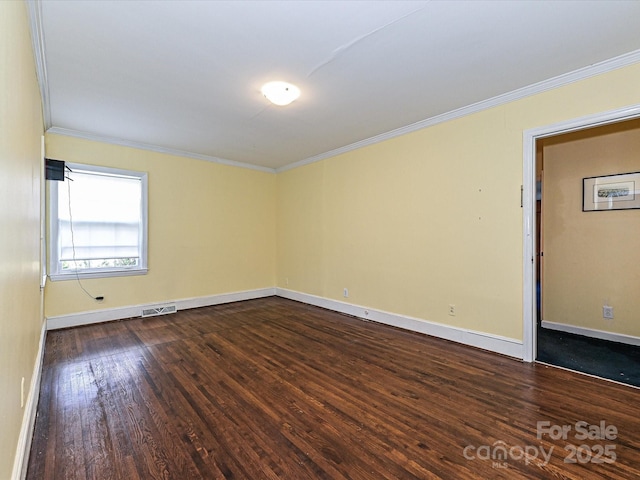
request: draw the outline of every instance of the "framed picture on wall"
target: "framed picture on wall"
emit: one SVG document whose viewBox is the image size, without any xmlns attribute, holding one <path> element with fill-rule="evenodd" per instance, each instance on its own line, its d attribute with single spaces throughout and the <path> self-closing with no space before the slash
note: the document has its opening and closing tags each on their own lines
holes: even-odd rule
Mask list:
<svg viewBox="0 0 640 480">
<path fill-rule="evenodd" d="M 633 209 L 640 209 L 640 172 L 620 174 L 605 176 L 583 178 L 583 211 L 599 211 Z"/>
</svg>

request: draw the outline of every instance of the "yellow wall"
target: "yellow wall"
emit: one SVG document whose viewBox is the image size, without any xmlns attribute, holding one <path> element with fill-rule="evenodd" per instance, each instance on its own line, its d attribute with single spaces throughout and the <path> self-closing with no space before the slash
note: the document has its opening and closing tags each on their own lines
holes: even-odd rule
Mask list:
<svg viewBox="0 0 640 480">
<path fill-rule="evenodd" d="M 102 143 L 48 134 L 47 153 L 51 157 L 150 172 L 149 274 L 145 276 L 98 279 L 85 282 L 91 293 L 106 296 L 101 304 L 86 296 L 73 281 L 49 282 L 46 292 L 46 315 L 52 316 L 276 286 L 301 292 L 458 327 L 518 339 L 522 338 L 522 213 L 519 188 L 522 183 L 522 136 L 524 130 L 640 103 L 640 65 L 634 65 L 441 124 L 276 175 Z M 455 305 L 456 316 L 448 315 L 450 303 Z M 342 298 L 343 288 L 349 288 L 349 299 Z"/>
<path fill-rule="evenodd" d="M 149 172 L 149 274 L 141 276 L 85 280 L 85 287 L 106 299 L 100 304 L 87 297 L 74 281 L 47 282 L 45 312 L 49 316 L 196 297 L 276 286 L 306 293 L 468 329 L 522 339 L 522 210 L 520 206 L 523 130 L 640 103 L 640 65 L 637 64 L 276 175 L 75 138 L 47 134 L 47 154 L 52 158 Z M 24 3 L 0 1 L 0 259 L 0 303 L 3 307 L 0 323 L 0 478 L 9 478 L 23 413 L 20 407 L 20 378 L 30 384 L 42 320 L 39 288 L 40 158 L 41 112 Z M 456 304 L 456 316 L 448 315 L 448 304 Z M 349 288 L 349 299 L 342 298 L 342 288 Z"/>
<path fill-rule="evenodd" d="M 520 206 L 520 188 L 523 176 L 523 130 L 640 103 L 640 64 L 625 68 L 415 132 L 322 161 L 278 174 L 278 287 L 458 327 L 522 340 L 523 302 L 523 265 L 522 250 L 523 212 Z M 456 316 L 448 315 L 449 304 L 455 304 Z M 349 299 L 343 299 L 343 288 L 349 288 Z"/>
<path fill-rule="evenodd" d="M 82 291 L 75 280 L 48 282 L 45 294 L 45 313 L 48 317 L 73 313 L 184 299 L 270 287 L 275 284 L 275 195 L 276 179 L 274 174 L 159 153 L 64 136 L 46 134 L 46 156 L 67 161 L 148 172 L 149 190 L 149 251 L 147 275 L 86 280 L 82 283 L 92 294 L 105 296 L 104 302 L 96 302 Z"/>
<path fill-rule="evenodd" d="M 640 171 L 640 120 L 631 121 L 544 140 L 544 243 L 543 320 L 640 337 L 640 273 L 637 267 L 640 263 L 640 210 L 593 212 L 582 212 L 582 178 Z M 602 307 L 605 303 L 614 307 L 614 320 L 603 319 Z"/>
<path fill-rule="evenodd" d="M 10 479 L 24 412 L 21 406 L 21 379 L 25 378 L 25 396 L 29 393 L 42 325 L 40 282 L 40 223 L 41 143 L 42 128 L 41 101 L 38 88 L 28 26 L 27 14 L 24 2 L 0 2 L 0 307 L 0 479 Z"/>
<path fill-rule="evenodd" d="M 324 205 L 323 194 L 325 162 L 318 162 L 302 168 L 294 169 L 278 175 L 277 190 L 277 256 L 279 276 L 278 285 L 285 288 L 290 288 L 314 295 L 322 296 L 324 292 L 325 277 L 324 270 L 324 226 L 325 222 L 323 212 Z"/>
</svg>

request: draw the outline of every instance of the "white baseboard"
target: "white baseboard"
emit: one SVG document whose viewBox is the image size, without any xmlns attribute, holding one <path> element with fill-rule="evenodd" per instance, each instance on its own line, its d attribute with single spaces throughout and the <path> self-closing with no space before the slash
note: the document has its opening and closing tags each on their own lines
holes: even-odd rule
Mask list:
<svg viewBox="0 0 640 480">
<path fill-rule="evenodd" d="M 523 359 L 523 345 L 521 341 L 514 339 L 481 332 L 463 329 L 442 324 L 396 314 L 307 294 L 286 289 L 276 288 L 276 295 L 320 307 L 354 316 L 361 319 L 373 321 L 421 333 L 498 353 L 519 359 Z"/>
<path fill-rule="evenodd" d="M 593 338 L 607 340 L 631 345 L 640 346 L 640 337 L 633 336 L 611 332 L 604 331 L 577 326 L 553 322 L 542 320 L 541 325 L 543 328 L 575 334 Z"/>
<path fill-rule="evenodd" d="M 12 473 L 12 480 L 24 480 L 26 477 L 30 451 L 32 442 L 39 398 L 46 333 L 46 324 L 44 321 L 41 330 L 39 346 L 32 374 L 29 391 L 24 408 L 22 423 L 16 451 Z"/>
<path fill-rule="evenodd" d="M 425 334 L 521 359 L 523 358 L 523 344 L 519 340 L 481 332 L 469 330 L 356 305 L 280 288 L 267 288 L 255 290 L 161 302 L 77 313 L 47 318 L 47 329 L 51 330 L 123 319 L 140 317 L 143 309 L 175 303 L 178 310 L 214 305 L 277 295 L 283 297 L 361 318 Z"/>
<path fill-rule="evenodd" d="M 143 309 L 175 303 L 177 310 L 181 310 L 221 304 L 272 296 L 276 294 L 276 288 L 265 288 L 261 289 L 206 296 L 175 300 L 168 300 L 146 304 L 82 312 L 65 315 L 47 317 L 47 329 L 51 330 L 91 324 L 123 319 L 140 317 Z"/>
</svg>

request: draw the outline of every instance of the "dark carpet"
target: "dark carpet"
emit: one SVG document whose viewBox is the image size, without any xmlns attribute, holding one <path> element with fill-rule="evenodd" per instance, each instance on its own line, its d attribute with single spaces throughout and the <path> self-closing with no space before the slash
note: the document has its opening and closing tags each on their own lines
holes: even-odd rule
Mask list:
<svg viewBox="0 0 640 480">
<path fill-rule="evenodd" d="M 640 347 L 604 340 L 596 339 L 568 333 L 538 327 L 537 347 L 537 360 L 546 363 L 640 387 Z"/>
</svg>

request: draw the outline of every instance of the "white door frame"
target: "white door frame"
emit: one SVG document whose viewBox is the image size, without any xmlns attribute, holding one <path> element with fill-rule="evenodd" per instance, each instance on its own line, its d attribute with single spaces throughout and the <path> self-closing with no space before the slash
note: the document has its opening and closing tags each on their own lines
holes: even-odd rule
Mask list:
<svg viewBox="0 0 640 480">
<path fill-rule="evenodd" d="M 565 121 L 550 125 L 527 130 L 523 132 L 523 270 L 523 360 L 527 362 L 535 362 L 536 352 L 536 271 L 535 267 L 536 211 L 536 141 L 543 138 L 636 118 L 640 118 L 640 105 L 634 105 L 619 109 Z"/>
</svg>

